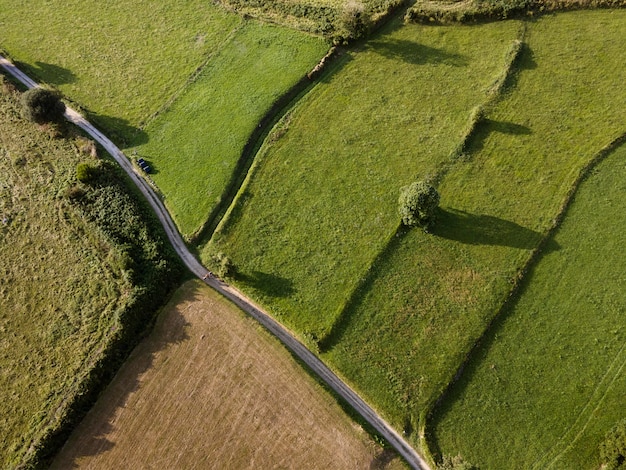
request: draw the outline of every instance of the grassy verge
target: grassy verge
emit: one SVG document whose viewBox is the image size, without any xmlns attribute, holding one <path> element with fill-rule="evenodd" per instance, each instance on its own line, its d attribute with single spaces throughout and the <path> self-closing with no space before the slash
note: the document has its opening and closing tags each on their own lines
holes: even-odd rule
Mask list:
<svg viewBox="0 0 626 470">
<path fill-rule="evenodd" d="M 153 178 L 165 196 L 165 202 L 183 234 L 189 237 L 200 229 L 212 210 L 221 200 L 248 139 L 264 115 L 276 100 L 310 71 L 329 48 L 324 40 L 299 32 L 255 21 L 246 21 L 240 30 L 235 33 L 216 55 L 212 57 L 196 80 L 171 105 L 145 128 L 150 140 L 135 150 L 156 169 Z"/>
<path fill-rule="evenodd" d="M 624 193 L 626 146 L 619 149 L 598 166 L 580 188 L 554 241 L 560 245 L 559 251 L 546 254 L 535 268 L 518 300 L 492 330 L 474 356 L 463 376 L 439 411 L 433 424 L 436 441 L 442 452 L 455 455 L 459 453 L 482 468 L 505 468 L 513 460 L 522 468 L 599 468 L 598 446 L 607 431 L 624 415 L 623 398 L 626 393 L 626 350 L 624 346 L 625 329 L 623 320 L 626 288 L 622 274 L 626 269 L 626 259 L 622 250 L 626 220 L 622 197 Z M 498 434 L 498 443 L 493 445 L 493 435 Z"/>
<path fill-rule="evenodd" d="M 28 468 L 43 464 L 59 447 L 70 429 L 85 411 L 101 386 L 110 377 L 174 282 L 180 278 L 180 271 L 161 238 L 153 234 L 157 223 L 144 221 L 141 207 L 119 186 L 120 174 L 112 172 L 107 182 L 72 193 L 85 197 L 79 205 L 70 201 L 67 190 L 76 184 L 76 163 L 94 159 L 79 154 L 80 141 L 56 138 L 20 118 L 19 95 L 7 89 L 0 97 L 0 301 L 0 422 L 2 427 L 0 464 L 2 468 Z"/>
<path fill-rule="evenodd" d="M 397 238 L 386 262 L 379 266 L 366 290 L 347 314 L 347 326 L 328 358 L 400 428 L 422 431 L 428 410 L 450 381 L 470 348 L 499 310 L 521 268 L 542 239 L 581 169 L 602 147 L 623 132 L 624 112 L 619 84 L 626 78 L 622 70 L 614 66 L 624 57 L 617 40 L 626 11 L 566 13 L 530 24 L 526 44 L 517 60 L 518 73 L 510 77 L 506 97 L 486 111 L 486 118 L 468 141 L 465 157 L 452 167 L 440 184 L 442 211 L 431 236 L 415 230 Z M 554 243 L 546 245 L 548 251 L 558 248 Z"/>
<path fill-rule="evenodd" d="M 487 99 L 485 93 L 505 62 L 504 56 L 518 30 L 517 23 L 500 23 L 471 28 L 431 28 L 391 25 L 386 33 L 375 38 L 360 51 L 348 53 L 339 58 L 336 72 L 325 78 L 267 140 L 251 178 L 227 219 L 202 255 L 206 261 L 212 251 L 223 251 L 231 257 L 241 273 L 236 282 L 262 302 L 279 318 L 297 331 L 318 339 L 328 334 L 344 303 L 397 226 L 396 204 L 399 188 L 420 175 L 434 174 L 462 140 L 470 110 Z"/>
<path fill-rule="evenodd" d="M 206 61 L 207 56 L 217 51 L 228 34 L 241 23 L 241 18 L 203 0 L 179 2 L 155 2 L 147 0 L 117 0 L 104 3 L 87 3 L 79 0 L 39 2 L 31 4 L 9 0 L 0 0 L 0 44 L 30 76 L 58 87 L 64 94 L 91 112 L 91 118 L 115 137 L 118 143 L 145 141 L 148 137 L 137 128 L 183 86 L 194 71 Z"/>
</svg>

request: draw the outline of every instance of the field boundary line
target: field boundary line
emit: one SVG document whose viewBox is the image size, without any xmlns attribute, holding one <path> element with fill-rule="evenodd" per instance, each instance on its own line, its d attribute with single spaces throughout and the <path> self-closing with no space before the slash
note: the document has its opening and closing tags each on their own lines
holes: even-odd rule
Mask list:
<svg viewBox="0 0 626 470">
<path fill-rule="evenodd" d="M 498 321 L 501 321 L 506 314 L 511 311 L 529 280 L 528 275 L 540 261 L 543 255 L 544 249 L 548 247 L 561 225 L 580 185 L 591 173 L 596 166 L 615 150 L 626 142 L 626 131 L 606 145 L 591 158 L 580 170 L 565 196 L 557 213 L 545 234 L 529 255 L 526 262 L 512 280 L 512 286 L 498 310 L 485 327 L 483 332 L 469 349 L 451 381 L 447 385 L 428 412 L 427 419 L 428 424 L 434 414 L 445 400 L 454 386 L 460 379 L 466 367 L 475 357 L 484 341 L 492 332 Z M 430 425 L 426 424 L 427 432 Z M 426 432 L 427 436 L 433 434 Z"/>
<path fill-rule="evenodd" d="M 578 415 L 576 419 L 569 428 L 558 440 L 551 449 L 533 463 L 532 469 L 550 469 L 554 464 L 580 437 L 592 420 L 594 412 L 600 407 L 606 396 L 626 365 L 626 358 L 620 362 L 622 354 L 626 348 L 625 343 L 618 352 L 607 369 L 600 381 L 591 393 L 587 402 Z M 574 432 L 575 434 L 564 447 L 560 447 Z M 587 417 L 586 421 L 582 427 L 576 426 Z M 612 373 L 617 366 L 618 370 Z"/>
<path fill-rule="evenodd" d="M 188 249 L 166 208 L 147 182 L 138 173 L 130 161 L 115 144 L 72 108 L 66 107 L 64 118 L 82 129 L 94 138 L 113 158 L 123 169 L 151 205 L 175 251 L 189 270 L 209 286 L 233 302 L 256 320 L 304 363 L 325 383 L 343 399 L 402 456 L 411 468 L 418 470 L 430 470 L 428 463 L 386 421 L 314 354 L 308 349 L 286 328 L 235 288 L 220 280 L 206 276 L 208 271 Z M 0 66 L 23 83 L 29 88 L 34 88 L 39 86 L 4 57 L 0 54 Z"/>
</svg>

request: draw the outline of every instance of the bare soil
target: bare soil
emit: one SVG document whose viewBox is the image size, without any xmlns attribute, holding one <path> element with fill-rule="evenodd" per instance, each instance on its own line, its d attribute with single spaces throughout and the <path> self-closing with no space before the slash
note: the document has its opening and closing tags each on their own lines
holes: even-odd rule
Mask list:
<svg viewBox="0 0 626 470">
<path fill-rule="evenodd" d="M 229 302 L 197 281 L 190 281 L 183 286 L 161 314 L 152 334 L 141 343 L 59 454 L 52 467 L 60 469 L 77 468 L 229 468 L 240 469 L 251 468 L 348 469 L 405 467 L 398 458 L 376 445 L 367 434 L 344 413 L 332 397 L 303 370 L 280 344 Z"/>
</svg>

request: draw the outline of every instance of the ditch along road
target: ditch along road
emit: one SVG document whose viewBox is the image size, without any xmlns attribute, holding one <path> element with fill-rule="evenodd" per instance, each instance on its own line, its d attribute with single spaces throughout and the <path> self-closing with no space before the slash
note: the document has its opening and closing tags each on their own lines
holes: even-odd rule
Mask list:
<svg viewBox="0 0 626 470">
<path fill-rule="evenodd" d="M 430 470 L 429 465 L 400 435 L 315 355 L 300 342 L 282 325 L 269 316 L 266 312 L 235 288 L 218 279 L 210 278 L 204 279 L 208 271 L 188 249 L 164 205 L 155 192 L 143 177 L 139 175 L 129 160 L 117 146 L 76 111 L 67 107 L 65 113 L 65 118 L 82 129 L 102 146 L 124 170 L 148 201 L 155 212 L 176 252 L 190 271 L 218 292 L 229 299 L 252 317 L 277 338 L 314 373 L 347 403 L 401 455 L 412 468 L 418 470 Z M 15 66 L 12 62 L 0 55 L 0 66 L 30 89 L 39 85 Z"/>
</svg>

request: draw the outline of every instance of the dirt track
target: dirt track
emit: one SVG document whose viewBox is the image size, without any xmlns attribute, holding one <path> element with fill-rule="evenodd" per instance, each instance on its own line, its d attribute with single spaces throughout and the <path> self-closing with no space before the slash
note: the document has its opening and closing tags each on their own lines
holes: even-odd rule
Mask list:
<svg viewBox="0 0 626 470">
<path fill-rule="evenodd" d="M 431 470 L 426 462 L 403 438 L 346 384 L 339 379 L 324 363 L 301 343 L 285 328 L 235 288 L 215 279 L 208 279 L 203 281 L 229 299 L 254 318 L 276 337 L 330 387 L 364 418 L 379 434 L 385 438 L 408 463 L 412 468 L 420 470 Z M 68 120 L 81 128 L 106 149 L 124 170 L 146 198 L 154 210 L 175 250 L 188 268 L 200 279 L 208 272 L 188 249 L 163 204 L 147 182 L 138 174 L 130 162 L 117 146 L 79 114 L 68 106 L 64 115 Z M 36 83 L 0 54 L 0 66 L 30 88 L 37 87 Z"/>
</svg>

